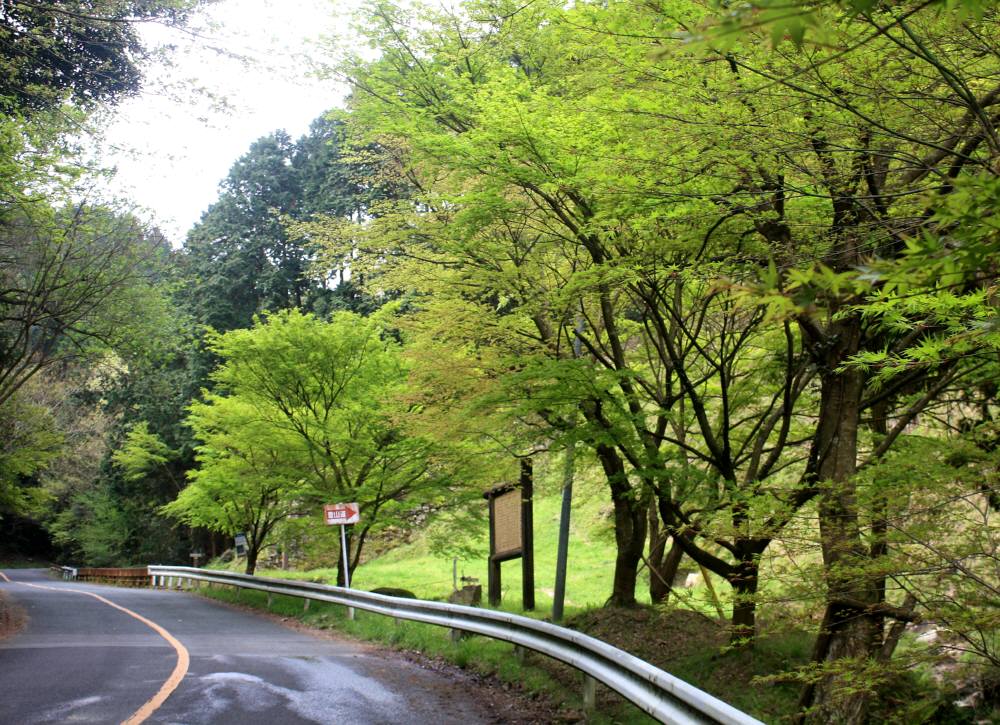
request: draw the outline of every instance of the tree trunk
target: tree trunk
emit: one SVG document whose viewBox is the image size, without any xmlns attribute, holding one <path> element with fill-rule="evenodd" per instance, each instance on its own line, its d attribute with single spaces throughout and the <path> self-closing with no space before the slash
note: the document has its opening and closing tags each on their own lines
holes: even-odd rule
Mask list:
<svg viewBox="0 0 1000 725">
<path fill-rule="evenodd" d="M 820 724 L 835 723 L 846 725 L 861 725 L 866 722 L 870 693 L 858 680 L 859 674 L 872 663 L 873 648 L 880 635 L 878 624 L 872 616 L 853 607 L 845 606 L 830 602 L 827 606 L 827 613 L 824 618 L 829 633 L 821 636 L 825 638 L 825 650 L 819 662 L 829 666 L 829 670 L 814 686 L 813 703 L 805 722 Z"/>
<path fill-rule="evenodd" d="M 245 570 L 245 574 L 249 575 L 253 575 L 256 567 L 260 549 L 258 545 L 252 542 L 248 542 L 246 563 Z"/>
<path fill-rule="evenodd" d="M 863 373 L 856 368 L 839 367 L 860 349 L 861 323 L 856 315 L 847 315 L 831 323 L 824 341 L 819 419 L 810 459 L 820 490 L 818 509 L 821 543 L 827 587 L 827 604 L 823 628 L 818 637 L 814 658 L 817 664 L 826 665 L 828 670 L 813 687 L 803 693 L 802 704 L 811 707 L 806 717 L 808 722 L 857 725 L 865 721 L 869 695 L 864 687 L 858 687 L 857 673 L 873 659 L 880 639 L 879 620 L 865 608 L 879 601 L 872 576 L 866 573 L 867 554 L 862 537 L 853 477 L 856 471 L 858 432 Z"/>
<path fill-rule="evenodd" d="M 654 499 L 649 500 L 649 553 L 646 557 L 646 565 L 649 569 L 649 599 L 654 605 L 664 601 L 670 594 L 670 588 L 673 583 L 681 559 L 679 546 L 672 544 L 670 548 L 670 553 L 665 554 L 670 534 L 660 528 L 660 516 Z"/>
<path fill-rule="evenodd" d="M 666 555 L 656 567 L 650 566 L 650 590 L 651 600 L 654 604 L 665 602 L 671 592 L 673 583 L 683 558 L 683 550 L 680 545 L 671 539 L 671 546 Z M 662 536 L 661 549 L 665 547 L 665 540 L 670 537 Z"/>
<path fill-rule="evenodd" d="M 595 448 L 611 489 L 614 511 L 615 533 L 617 552 L 613 579 L 612 592 L 607 602 L 608 606 L 632 607 L 636 605 L 635 593 L 639 565 L 642 559 L 646 541 L 648 496 L 634 490 L 630 484 L 621 459 L 611 447 L 601 444 Z"/>
<path fill-rule="evenodd" d="M 637 502 L 628 497 L 619 496 L 614 498 L 615 534 L 617 549 L 612 592 L 607 605 L 629 607 L 636 605 L 635 591 L 637 582 L 638 570 L 642 557 L 646 539 L 646 526 L 645 507 L 641 502 Z"/>
<path fill-rule="evenodd" d="M 744 546 L 737 546 L 741 551 L 741 559 L 734 574 L 728 580 L 734 591 L 734 598 L 731 619 L 730 644 L 737 647 L 752 647 L 756 631 L 756 598 L 759 581 L 759 568 L 756 557 Z"/>
</svg>

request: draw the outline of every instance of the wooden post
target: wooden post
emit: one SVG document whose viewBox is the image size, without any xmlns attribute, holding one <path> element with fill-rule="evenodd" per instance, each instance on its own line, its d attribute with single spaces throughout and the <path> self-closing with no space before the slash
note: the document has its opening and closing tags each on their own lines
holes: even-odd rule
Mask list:
<svg viewBox="0 0 1000 725">
<path fill-rule="evenodd" d="M 272 606 L 273 602 L 273 595 L 270 591 L 267 594 L 267 609 L 270 610 Z"/>
<path fill-rule="evenodd" d="M 596 680 L 589 675 L 583 674 L 583 706 L 586 713 L 590 713 L 595 709 L 596 703 Z"/>
<path fill-rule="evenodd" d="M 491 558 L 488 563 L 488 601 L 490 606 L 496 607 L 501 604 L 501 563 Z"/>
<path fill-rule="evenodd" d="M 533 469 L 532 458 L 521 458 L 521 473 L 520 477 L 521 499 L 522 571 L 522 595 L 523 609 L 527 611 L 534 610 L 535 606 L 534 575 L 533 546 L 533 513 L 532 509 L 533 489 Z"/>
<path fill-rule="evenodd" d="M 311 601 L 310 599 L 306 598 L 305 600 L 304 598 L 303 612 L 307 612 L 309 609 Z"/>
<path fill-rule="evenodd" d="M 488 602 L 490 606 L 495 607 L 500 605 L 501 599 L 501 575 L 500 562 L 495 560 L 491 553 L 495 551 L 495 507 L 494 500 L 491 496 L 488 501 L 489 519 L 489 548 L 491 555 L 488 561 Z"/>
</svg>

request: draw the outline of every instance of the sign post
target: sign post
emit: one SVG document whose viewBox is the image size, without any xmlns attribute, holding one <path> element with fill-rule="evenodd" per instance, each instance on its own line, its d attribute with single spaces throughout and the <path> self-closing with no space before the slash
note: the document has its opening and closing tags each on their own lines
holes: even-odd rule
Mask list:
<svg viewBox="0 0 1000 725">
<path fill-rule="evenodd" d="M 340 526 L 342 561 L 345 588 L 350 588 L 349 556 L 347 548 L 346 531 L 346 526 L 358 522 L 360 517 L 359 507 L 356 502 L 324 505 L 324 519 L 327 525 L 336 525 Z M 348 607 L 348 618 L 354 620 L 354 607 Z"/>
</svg>

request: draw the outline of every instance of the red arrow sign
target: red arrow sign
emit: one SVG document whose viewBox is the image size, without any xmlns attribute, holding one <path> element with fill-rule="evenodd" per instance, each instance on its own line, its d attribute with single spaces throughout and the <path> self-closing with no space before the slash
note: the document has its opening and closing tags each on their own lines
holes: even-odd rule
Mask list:
<svg viewBox="0 0 1000 725">
<path fill-rule="evenodd" d="M 345 525 L 359 522 L 359 505 L 355 502 L 350 503 L 344 503 L 324 505 L 324 520 L 329 525 Z"/>
</svg>

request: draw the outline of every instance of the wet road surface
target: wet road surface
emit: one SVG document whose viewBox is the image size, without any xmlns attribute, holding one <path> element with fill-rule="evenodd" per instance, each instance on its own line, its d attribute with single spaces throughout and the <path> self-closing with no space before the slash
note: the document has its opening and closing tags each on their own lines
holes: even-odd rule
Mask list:
<svg viewBox="0 0 1000 725">
<path fill-rule="evenodd" d="M 11 582 L 0 581 L 0 589 L 27 614 L 27 626 L 19 633 L 0 642 L 0 723 L 122 723 L 150 702 L 174 674 L 176 687 L 145 721 L 152 723 L 269 723 L 487 723 L 496 721 L 466 685 L 365 645 L 323 638 L 285 628 L 270 620 L 182 592 L 128 589 L 53 580 L 45 570 L 6 570 Z M 177 648 L 134 614 L 158 625 L 178 642 Z M 189 653 L 190 667 L 178 677 L 180 650 Z M 108 601 L 103 602 L 80 592 L 96 593 Z M 111 607 L 108 602 L 127 608 L 131 614 Z"/>
</svg>

